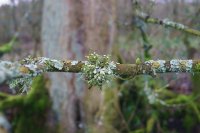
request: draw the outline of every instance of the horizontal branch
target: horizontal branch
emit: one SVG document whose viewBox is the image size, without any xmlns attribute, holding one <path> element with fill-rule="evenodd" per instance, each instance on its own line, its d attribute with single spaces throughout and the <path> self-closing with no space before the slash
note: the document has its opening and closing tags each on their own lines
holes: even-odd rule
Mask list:
<svg viewBox="0 0 200 133">
<path fill-rule="evenodd" d="M 38 57 L 40 58 L 35 58 L 33 59 L 29 58 L 22 61 L 17 62 L 13 62 L 1 61 L 0 64 L 0 83 L 1 83 L 14 78 L 29 77 L 34 77 L 42 73 L 47 72 L 66 72 L 79 73 L 83 72 L 82 68 L 88 65 L 88 61 L 85 61 L 57 60 L 44 57 Z M 120 76 L 126 76 L 147 75 L 156 75 L 156 73 L 165 73 L 172 72 L 176 73 L 185 72 L 200 72 L 200 60 L 184 60 L 174 59 L 169 61 L 163 60 L 150 60 L 142 63 L 130 64 L 120 64 L 112 62 L 114 66 L 112 69 L 112 73 L 115 75 Z M 104 69 L 102 65 L 101 67 L 95 69 L 99 69 L 93 72 L 94 74 L 98 73 L 105 74 L 105 67 Z"/>
<path fill-rule="evenodd" d="M 167 27 L 170 27 L 175 29 L 180 30 L 193 35 L 198 36 L 200 37 L 200 31 L 190 28 L 189 27 L 184 25 L 180 23 L 174 22 L 168 19 L 163 19 L 153 18 L 146 14 L 142 12 L 137 12 L 137 16 L 144 20 L 145 22 L 155 24 L 163 25 Z"/>
</svg>

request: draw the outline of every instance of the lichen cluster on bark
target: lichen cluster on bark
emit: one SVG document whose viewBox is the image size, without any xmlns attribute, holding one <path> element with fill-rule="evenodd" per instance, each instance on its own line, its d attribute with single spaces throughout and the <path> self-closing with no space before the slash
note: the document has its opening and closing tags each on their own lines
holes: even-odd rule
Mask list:
<svg viewBox="0 0 200 133">
<path fill-rule="evenodd" d="M 11 84 L 25 83 L 22 81 L 27 80 L 30 84 L 32 78 L 46 72 L 62 72 L 83 73 L 90 86 L 96 85 L 100 86 L 107 81 L 109 81 L 110 77 L 122 77 L 124 76 L 133 77 L 137 75 L 150 75 L 154 76 L 158 73 L 166 73 L 170 72 L 175 73 L 179 73 L 186 72 L 195 73 L 200 71 L 200 60 L 182 60 L 178 59 L 166 60 L 151 60 L 139 63 L 133 64 L 120 64 L 110 60 L 110 57 L 106 55 L 101 56 L 95 53 L 89 55 L 87 61 L 59 60 L 52 59 L 44 57 L 32 58 L 27 58 L 22 61 L 11 63 L 13 62 L 1 61 L 0 64 L 1 74 L 0 79 L 1 77 L 1 83 L 6 81 L 11 80 Z M 16 82 L 12 82 L 12 78 Z"/>
</svg>

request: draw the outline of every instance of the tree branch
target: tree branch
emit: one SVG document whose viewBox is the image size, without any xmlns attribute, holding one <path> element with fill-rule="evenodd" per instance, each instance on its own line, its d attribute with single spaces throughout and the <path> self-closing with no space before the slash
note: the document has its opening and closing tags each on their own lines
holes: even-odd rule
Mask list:
<svg viewBox="0 0 200 133">
<path fill-rule="evenodd" d="M 180 30 L 193 35 L 200 37 L 200 31 L 190 28 L 180 23 L 174 22 L 170 20 L 166 19 L 161 20 L 163 19 L 153 18 L 149 16 L 149 15 L 142 12 L 136 12 L 137 16 L 144 20 L 145 22 L 155 24 L 163 25 L 167 27 L 170 27 L 175 29 Z"/>
<path fill-rule="evenodd" d="M 83 66 L 87 65 L 89 61 L 76 61 L 66 60 L 68 61 L 51 59 L 44 57 L 40 57 L 38 58 L 32 58 L 34 59 L 29 58 L 22 61 L 11 63 L 13 62 L 1 61 L 0 64 L 0 79 L 1 83 L 14 78 L 27 77 L 27 76 L 32 77 L 34 77 L 42 73 L 47 72 L 64 72 L 81 73 L 82 71 Z M 152 60 L 146 61 L 142 63 L 130 64 L 118 64 L 113 62 L 115 66 L 113 70 L 114 75 L 122 76 L 126 76 L 147 75 L 156 75 L 156 73 L 166 73 L 171 72 L 175 73 L 188 72 L 200 72 L 200 60 L 184 60 L 174 59 L 169 61 L 163 60 Z M 101 70 L 96 71 L 94 74 L 98 72 L 100 73 L 104 69 L 102 65 Z"/>
</svg>

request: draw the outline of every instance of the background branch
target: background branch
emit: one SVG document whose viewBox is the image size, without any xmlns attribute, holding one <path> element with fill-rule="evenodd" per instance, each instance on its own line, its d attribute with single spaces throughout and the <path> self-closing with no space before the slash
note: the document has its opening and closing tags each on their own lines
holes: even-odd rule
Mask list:
<svg viewBox="0 0 200 133">
<path fill-rule="evenodd" d="M 179 30 L 186 32 L 186 33 L 194 35 L 200 37 L 200 31 L 190 28 L 189 27 L 184 25 L 180 23 L 174 22 L 168 19 L 165 19 L 161 20 L 163 19 L 154 18 L 150 16 L 149 15 L 142 12 L 137 12 L 137 14 L 136 12 L 137 16 L 144 20 L 145 22 L 155 24 L 164 25 L 164 26 L 173 28 Z"/>
</svg>

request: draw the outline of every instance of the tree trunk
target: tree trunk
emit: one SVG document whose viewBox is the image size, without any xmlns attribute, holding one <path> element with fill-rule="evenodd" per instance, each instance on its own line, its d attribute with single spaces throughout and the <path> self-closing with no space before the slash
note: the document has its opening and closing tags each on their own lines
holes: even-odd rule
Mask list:
<svg viewBox="0 0 200 133">
<path fill-rule="evenodd" d="M 44 2 L 42 30 L 42 34 L 43 52 L 44 56 L 59 59 L 72 59 L 81 60 L 84 56 L 87 51 L 93 52 L 94 51 L 103 54 L 109 53 L 112 49 L 112 45 L 115 41 L 116 29 L 115 20 L 116 22 L 116 9 L 117 5 L 115 0 L 87 0 L 89 1 L 81 0 L 45 0 Z M 95 104 L 95 106 L 101 105 L 93 102 L 101 100 L 95 100 L 102 96 L 100 92 L 93 100 L 89 100 L 90 98 L 94 98 L 90 93 L 88 98 L 86 93 L 84 93 L 84 85 L 81 80 L 77 79 L 77 75 L 72 74 L 60 73 L 53 73 L 49 75 L 51 82 L 50 92 L 53 103 L 53 109 L 55 112 L 55 116 L 56 120 L 54 124 L 58 122 L 60 132 L 67 133 L 65 132 L 72 133 L 78 132 L 80 127 L 87 128 L 84 125 L 83 119 L 91 115 L 85 113 L 83 117 L 83 101 L 85 106 L 89 106 L 89 104 Z M 91 110 L 96 110 L 96 107 Z M 82 99 L 85 94 L 84 100 Z M 86 107 L 87 112 L 88 108 Z"/>
<path fill-rule="evenodd" d="M 43 13 L 42 34 L 43 52 L 44 56 L 59 59 L 75 59 L 80 60 L 84 55 L 85 50 L 84 47 L 84 32 L 82 26 L 82 17 L 83 15 L 81 11 L 82 7 L 80 0 L 75 1 L 73 0 L 45 0 L 44 5 Z M 78 129 L 82 124 L 82 112 L 80 100 L 83 95 L 84 83 L 77 79 L 77 75 L 73 74 L 61 73 L 53 73 L 48 75 L 51 81 L 51 86 L 49 90 L 53 102 L 54 120 L 56 117 L 56 121 L 54 121 L 54 124 L 58 124 L 59 131 L 63 133 L 77 133 Z"/>
</svg>

